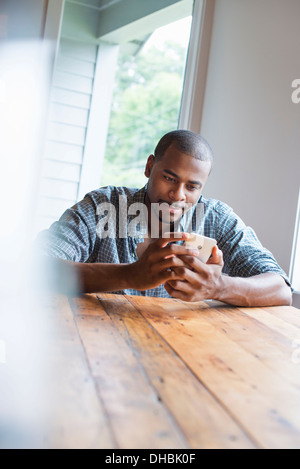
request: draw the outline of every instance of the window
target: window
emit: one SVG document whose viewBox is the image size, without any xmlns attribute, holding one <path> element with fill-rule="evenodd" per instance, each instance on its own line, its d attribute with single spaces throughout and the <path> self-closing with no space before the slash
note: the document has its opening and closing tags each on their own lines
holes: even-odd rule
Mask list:
<svg viewBox="0 0 300 469">
<path fill-rule="evenodd" d="M 42 170 L 36 232 L 48 227 L 68 208 L 84 197 L 86 193 L 108 184 L 140 187 L 145 183 L 144 168 L 147 156 L 154 151 L 153 146 L 164 133 L 178 127 L 178 123 L 191 26 L 195 11 L 201 10 L 202 0 L 158 0 L 154 2 L 141 2 L 137 0 L 85 0 L 81 2 L 73 0 L 65 0 L 52 85 L 51 100 Z"/>
<path fill-rule="evenodd" d="M 292 286 L 296 293 L 300 293 L 300 190 L 299 195 L 297 212 L 295 228 L 293 247 L 292 252 L 292 256 L 290 270 L 290 279 L 292 283 Z"/>
<path fill-rule="evenodd" d="M 144 171 L 146 159 L 154 150 L 154 146 L 163 134 L 178 127 L 178 123 L 187 51 L 189 42 L 191 23 L 192 17 L 190 16 L 157 29 L 150 35 L 144 38 L 121 45 L 119 55 L 110 121 L 102 175 L 101 185 L 123 185 L 139 187 L 145 184 Z"/>
</svg>

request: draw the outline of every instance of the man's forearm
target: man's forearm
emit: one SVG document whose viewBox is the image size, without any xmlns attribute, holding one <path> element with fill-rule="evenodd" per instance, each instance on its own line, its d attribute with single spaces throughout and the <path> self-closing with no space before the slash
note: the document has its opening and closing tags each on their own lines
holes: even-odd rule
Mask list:
<svg viewBox="0 0 300 469">
<path fill-rule="evenodd" d="M 73 263 L 73 267 L 78 276 L 80 289 L 85 293 L 100 292 L 110 292 L 128 289 L 133 287 L 130 285 L 129 264 L 116 264 L 86 263 Z"/>
<path fill-rule="evenodd" d="M 150 244 L 144 252 L 136 262 L 127 264 L 93 263 L 81 263 L 52 258 L 50 262 L 52 263 L 55 270 L 54 280 L 58 289 L 84 293 L 121 291 L 131 289 L 142 291 L 152 289 L 157 287 L 172 279 L 184 279 L 179 275 L 174 272 L 171 267 L 184 265 L 183 261 L 180 259 L 180 255 L 199 255 L 198 251 L 194 251 L 189 254 L 189 249 L 182 245 L 177 245 L 171 242 L 174 240 L 174 233 L 168 238 L 161 238 Z M 183 232 L 181 235 L 183 239 L 185 235 Z"/>
<path fill-rule="evenodd" d="M 64 293 L 77 293 L 110 292 L 124 290 L 130 288 L 130 264 L 112 264 L 90 263 L 80 263 L 57 259 L 49 259 L 44 267 L 47 267 L 48 277 L 53 288 Z"/>
<path fill-rule="evenodd" d="M 292 297 L 291 290 L 282 277 L 276 274 L 270 273 L 263 274 L 247 278 L 233 277 L 221 275 L 219 282 L 218 293 L 214 299 L 237 306 L 247 306 L 251 307 L 260 306 L 290 305 L 292 301 Z"/>
</svg>

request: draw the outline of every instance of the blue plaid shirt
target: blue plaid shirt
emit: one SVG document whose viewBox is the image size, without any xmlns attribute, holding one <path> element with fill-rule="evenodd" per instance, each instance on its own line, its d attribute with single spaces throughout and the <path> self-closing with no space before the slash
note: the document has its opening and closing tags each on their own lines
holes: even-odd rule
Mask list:
<svg viewBox="0 0 300 469">
<path fill-rule="evenodd" d="M 138 243 L 143 242 L 146 229 L 146 223 L 132 223 L 137 215 L 135 211 L 126 212 L 127 208 L 137 203 L 144 204 L 147 186 L 139 190 L 122 187 L 109 186 L 88 193 L 83 200 L 65 212 L 57 222 L 53 223 L 50 229 L 39 234 L 38 244 L 43 253 L 49 256 L 75 262 L 88 263 L 134 263 L 137 259 L 136 248 Z M 290 283 L 286 274 L 279 266 L 271 253 L 262 246 L 252 228 L 246 226 L 230 207 L 219 201 L 201 196 L 197 204 L 184 214 L 180 222 L 180 231 L 197 232 L 217 240 L 219 249 L 223 251 L 224 263 L 224 273 L 234 277 L 248 277 L 269 272 L 273 272 L 282 276 L 289 286 Z M 114 217 L 115 225 L 111 224 L 109 236 L 99 237 L 99 222 L 105 220 L 105 213 L 99 213 L 99 207 L 114 206 Z M 156 288 L 142 292 L 132 289 L 116 292 L 131 295 L 170 297 L 162 285 Z M 123 220 L 126 213 L 125 224 L 119 221 Z M 125 235 L 120 236 L 120 229 Z"/>
</svg>

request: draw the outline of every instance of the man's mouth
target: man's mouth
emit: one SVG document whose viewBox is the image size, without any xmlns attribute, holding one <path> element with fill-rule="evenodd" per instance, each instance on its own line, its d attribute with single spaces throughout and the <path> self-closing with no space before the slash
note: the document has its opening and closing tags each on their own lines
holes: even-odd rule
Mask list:
<svg viewBox="0 0 300 469">
<path fill-rule="evenodd" d="M 182 207 L 169 206 L 168 209 L 171 214 L 176 214 L 185 212 L 184 211 L 184 207 L 180 208 Z"/>
<path fill-rule="evenodd" d="M 166 210 L 170 213 L 172 214 L 176 214 L 183 213 L 185 209 L 185 205 L 173 204 L 167 203 L 169 202 L 160 201 L 159 202 L 161 209 Z"/>
<path fill-rule="evenodd" d="M 177 203 L 170 203 L 163 200 L 159 200 L 159 201 L 155 203 L 151 203 L 152 209 L 155 214 L 156 214 L 160 221 L 165 222 L 173 223 L 177 220 L 181 219 L 184 214 L 187 210 L 189 204 Z"/>
<path fill-rule="evenodd" d="M 185 208 L 185 204 L 181 204 L 171 203 L 161 200 L 160 199 L 158 203 L 165 206 L 175 210 L 183 210 Z"/>
</svg>

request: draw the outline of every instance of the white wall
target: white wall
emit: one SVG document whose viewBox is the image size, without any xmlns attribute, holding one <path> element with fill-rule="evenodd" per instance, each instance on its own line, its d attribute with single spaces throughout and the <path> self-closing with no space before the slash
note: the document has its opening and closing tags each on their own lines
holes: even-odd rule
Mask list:
<svg viewBox="0 0 300 469">
<path fill-rule="evenodd" d="M 1 0 L 0 10 L 0 14 L 7 17 L 5 28 L 6 30 L 5 39 L 18 40 L 25 39 L 33 39 L 42 38 L 43 36 L 46 18 L 46 13 L 48 5 L 48 0 Z"/>
<path fill-rule="evenodd" d="M 300 0 L 216 0 L 209 65 L 201 132 L 211 145 L 215 155 L 215 167 L 205 190 L 206 196 L 220 199 L 232 206 L 245 222 L 254 228 L 263 244 L 271 250 L 283 268 L 288 272 L 290 260 L 300 179 L 300 104 L 292 104 L 291 97 L 293 79 L 300 78 L 299 52 L 300 48 Z"/>
</svg>

